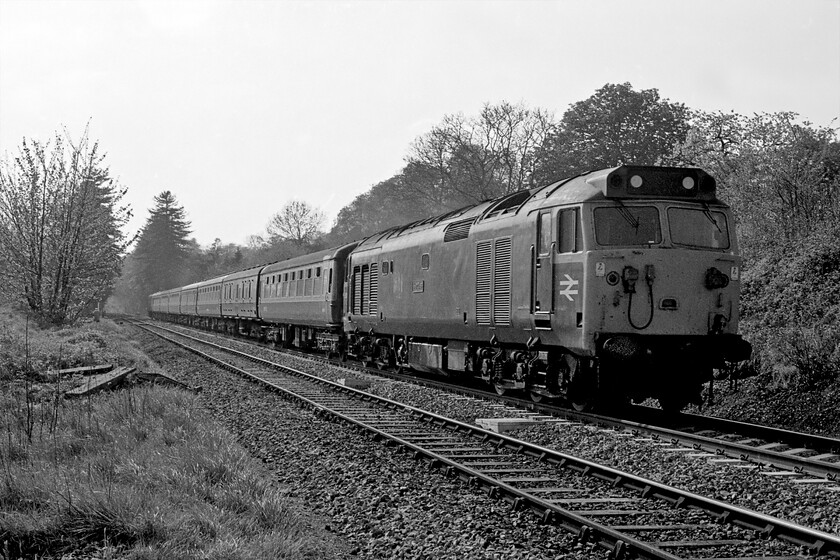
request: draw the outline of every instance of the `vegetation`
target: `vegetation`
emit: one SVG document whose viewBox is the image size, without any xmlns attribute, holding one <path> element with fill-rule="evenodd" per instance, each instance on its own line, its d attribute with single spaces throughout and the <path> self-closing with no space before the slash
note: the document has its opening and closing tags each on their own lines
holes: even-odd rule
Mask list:
<svg viewBox="0 0 840 560">
<path fill-rule="evenodd" d="M 75 145 L 69 137 L 56 134 L 51 143 L 24 139 L 15 160 L 0 162 L 0 288 L 7 299 L 24 302 L 38 321 L 56 324 L 73 321 L 105 301 L 120 270 L 121 259 L 129 242 L 122 230 L 131 213 L 118 204 L 125 192 L 110 177 L 97 143 L 89 140 L 86 132 Z"/>
<path fill-rule="evenodd" d="M 154 386 L 136 387 L 73 401 L 62 401 L 58 392 L 73 380 L 45 380 L 42 368 L 51 365 L 88 365 L 112 360 L 118 356 L 145 371 L 156 367 L 113 322 L 90 323 L 79 329 L 42 330 L 26 326 L 25 319 L 6 311 L 0 317 L 3 348 L 11 346 L 29 358 L 27 365 L 0 356 L 3 378 L 0 382 L 0 553 L 3 558 L 34 558 L 85 557 L 133 559 L 206 558 L 326 558 L 329 542 L 296 513 L 297 505 L 286 500 L 232 437 L 204 414 L 197 394 Z"/>
</svg>

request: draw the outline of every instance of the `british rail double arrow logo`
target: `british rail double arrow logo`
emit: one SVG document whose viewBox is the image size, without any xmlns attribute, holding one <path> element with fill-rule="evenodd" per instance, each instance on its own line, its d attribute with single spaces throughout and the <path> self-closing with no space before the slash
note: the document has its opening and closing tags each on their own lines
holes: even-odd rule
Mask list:
<svg viewBox="0 0 840 560">
<path fill-rule="evenodd" d="M 570 276 L 568 274 L 564 274 L 566 280 L 560 280 L 559 283 L 561 287 L 565 287 L 559 293 L 559 295 L 567 297 L 569 301 L 573 301 L 573 295 L 577 295 L 579 293 L 576 287 L 579 283 L 579 281 L 574 279 Z"/>
</svg>

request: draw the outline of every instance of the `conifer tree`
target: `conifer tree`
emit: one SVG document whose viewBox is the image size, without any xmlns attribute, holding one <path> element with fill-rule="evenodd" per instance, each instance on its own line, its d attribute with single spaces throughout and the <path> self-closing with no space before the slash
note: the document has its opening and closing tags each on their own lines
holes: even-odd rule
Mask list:
<svg viewBox="0 0 840 560">
<path fill-rule="evenodd" d="M 179 206 L 173 194 L 169 191 L 164 191 L 155 197 L 155 205 L 139 235 L 136 247 L 131 257 L 133 275 L 134 291 L 136 296 L 144 301 L 149 294 L 182 285 L 188 272 L 190 222 L 186 218 L 184 208 Z"/>
</svg>

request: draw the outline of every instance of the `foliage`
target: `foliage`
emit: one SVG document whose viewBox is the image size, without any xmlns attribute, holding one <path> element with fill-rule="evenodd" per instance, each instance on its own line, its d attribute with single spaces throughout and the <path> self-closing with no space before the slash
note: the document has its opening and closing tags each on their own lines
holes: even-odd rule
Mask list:
<svg viewBox="0 0 840 560">
<path fill-rule="evenodd" d="M 304 201 L 292 200 L 283 205 L 280 210 L 272 216 L 266 228 L 270 239 L 289 241 L 298 245 L 307 245 L 313 242 L 321 233 L 321 227 L 325 219 L 325 213 Z"/>
<path fill-rule="evenodd" d="M 815 127 L 807 122 L 798 122 L 798 115 L 789 112 L 756 115 L 747 117 L 733 113 L 708 113 L 696 112 L 692 121 L 692 129 L 685 143 L 677 149 L 674 162 L 702 167 L 714 175 L 718 182 L 720 196 L 731 205 L 738 221 L 738 231 L 743 253 L 748 261 L 757 261 L 781 244 L 806 239 L 823 225 L 840 221 L 840 147 L 834 130 L 826 127 Z"/>
<path fill-rule="evenodd" d="M 614 167 L 626 163 L 649 165 L 662 163 L 685 138 L 689 128 L 689 111 L 683 104 L 661 99 L 657 89 L 635 91 L 629 83 L 619 84 L 606 84 L 587 99 L 573 104 L 564 114 L 561 120 L 546 137 L 535 173 L 536 183 L 543 184 L 592 170 Z"/>
<path fill-rule="evenodd" d="M 486 104 L 478 116 L 468 118 L 461 114 L 448 115 L 429 132 L 419 137 L 410 148 L 405 167 L 394 176 L 373 186 L 369 191 L 358 196 L 340 212 L 328 237 L 329 244 L 335 245 L 357 239 L 394 226 L 418 220 L 534 186 L 533 171 L 538 164 L 539 150 L 552 123 L 552 116 L 544 110 L 503 102 L 497 105 Z"/>
<path fill-rule="evenodd" d="M 742 313 L 745 318 L 744 329 L 754 345 L 756 354 L 763 355 L 764 374 L 777 384 L 812 389 L 840 376 L 840 288 L 840 248 L 836 243 L 840 228 L 837 224 L 812 233 L 808 238 L 785 243 L 753 264 L 744 277 L 742 293 Z"/>
<path fill-rule="evenodd" d="M 415 184 L 431 184 L 430 173 L 426 167 L 410 164 L 397 175 L 372 187 L 369 191 L 357 196 L 348 206 L 342 208 L 328 237 L 329 245 L 337 245 L 359 239 L 376 232 L 445 212 L 448 208 L 445 196 L 440 196 L 432 189 L 414 189 Z"/>
<path fill-rule="evenodd" d="M 164 191 L 155 197 L 155 207 L 150 210 L 150 214 L 138 237 L 134 251 L 129 256 L 122 280 L 127 284 L 120 292 L 126 294 L 129 307 L 136 309 L 145 309 L 147 297 L 152 293 L 182 285 L 189 280 L 190 243 L 188 239 L 190 224 L 187 220 L 183 207 L 179 206 L 171 191 Z"/>
<path fill-rule="evenodd" d="M 68 137 L 57 134 L 50 143 L 24 139 L 18 155 L 13 162 L 5 161 L 0 164 L 0 263 L 0 287 L 11 301 L 23 301 L 39 320 L 56 324 L 75 321 L 94 307 L 107 296 L 119 271 L 122 256 L 129 243 L 121 229 L 130 217 L 129 209 L 118 206 L 125 193 L 110 177 L 97 142 L 90 142 L 87 131 L 76 145 Z"/>
<path fill-rule="evenodd" d="M 116 327 L 109 321 L 94 322 L 90 321 L 65 326 L 42 329 L 18 311 L 7 308 L 0 308 L 0 381 L 29 378 L 37 381 L 50 370 L 80 367 L 108 363 L 118 365 L 130 362 L 143 367 L 148 365 L 138 361 L 138 356 L 131 346 L 124 346 L 116 349 L 108 347 L 105 341 Z"/>
<path fill-rule="evenodd" d="M 189 558 L 311 558 L 328 556 L 328 540 L 313 531 L 229 434 L 209 420 L 202 411 L 198 397 L 183 391 L 155 386 L 128 389 L 71 402 L 44 401 L 33 417 L 13 391 L 4 393 L 0 423 L 5 432 L 0 440 L 0 539 L 4 544 L 4 557 Z"/>
<path fill-rule="evenodd" d="M 486 104 L 476 118 L 466 118 L 463 114 L 448 115 L 428 133 L 421 136 L 414 142 L 406 159 L 408 168 L 416 168 L 402 175 L 411 181 L 412 189 L 434 203 L 446 205 L 451 209 L 504 195 L 532 186 L 532 171 L 538 163 L 538 149 L 545 139 L 552 122 L 550 114 L 543 110 L 503 102 L 497 105 Z"/>
</svg>

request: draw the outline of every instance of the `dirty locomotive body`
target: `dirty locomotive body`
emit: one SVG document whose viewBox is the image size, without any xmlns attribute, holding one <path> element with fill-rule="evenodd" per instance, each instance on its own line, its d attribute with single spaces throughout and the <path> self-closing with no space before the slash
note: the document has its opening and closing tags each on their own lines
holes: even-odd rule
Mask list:
<svg viewBox="0 0 840 560">
<path fill-rule="evenodd" d="M 626 166 L 593 172 L 384 231 L 345 246 L 242 271 L 149 296 L 152 316 L 357 359 L 376 365 L 482 378 L 501 392 L 520 389 L 535 398 L 565 398 L 579 408 L 657 397 L 663 407 L 675 410 L 698 400 L 703 383 L 712 379 L 714 369 L 749 358 L 751 346 L 737 334 L 740 266 L 731 211 L 715 197 L 715 180 L 700 169 Z"/>
</svg>

